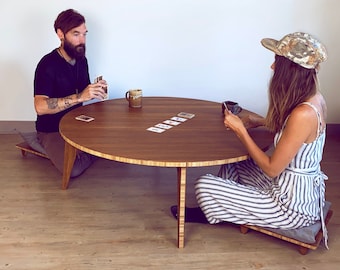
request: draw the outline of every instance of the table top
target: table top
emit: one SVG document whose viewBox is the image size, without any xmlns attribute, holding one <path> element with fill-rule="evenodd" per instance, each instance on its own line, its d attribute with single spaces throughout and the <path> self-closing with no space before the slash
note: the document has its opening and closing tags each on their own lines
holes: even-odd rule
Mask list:
<svg viewBox="0 0 340 270">
<path fill-rule="evenodd" d="M 167 97 L 143 97 L 143 108 L 130 108 L 125 98 L 108 100 L 87 105 L 74 109 L 63 117 L 60 123 L 60 132 L 65 141 L 76 148 L 100 157 L 121 162 L 142 165 L 166 167 L 195 167 L 219 165 L 248 159 L 248 153 L 233 131 L 227 130 L 224 126 L 220 103 L 195 99 Z M 182 112 L 196 114 L 193 118 L 160 133 L 151 132 L 146 129 L 173 117 Z M 248 131 L 258 145 L 265 150 L 271 145 L 274 136 L 263 128 L 255 128 Z M 75 119 L 75 117 L 83 114 L 96 118 L 90 122 L 83 122 Z M 248 112 L 244 109 L 240 114 Z"/>
</svg>

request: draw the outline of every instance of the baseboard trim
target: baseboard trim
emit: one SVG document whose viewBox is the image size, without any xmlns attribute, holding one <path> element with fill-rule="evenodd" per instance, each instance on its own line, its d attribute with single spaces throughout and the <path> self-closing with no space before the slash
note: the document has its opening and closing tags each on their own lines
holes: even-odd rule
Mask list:
<svg viewBox="0 0 340 270">
<path fill-rule="evenodd" d="M 0 134 L 14 134 L 18 133 L 18 131 L 22 132 L 26 132 L 35 131 L 35 121 L 0 121 Z"/>
<path fill-rule="evenodd" d="M 13 134 L 18 133 L 18 131 L 22 132 L 26 132 L 35 131 L 35 121 L 0 121 L 0 134 Z M 327 124 L 327 135 L 339 135 L 340 137 L 340 124 Z"/>
</svg>

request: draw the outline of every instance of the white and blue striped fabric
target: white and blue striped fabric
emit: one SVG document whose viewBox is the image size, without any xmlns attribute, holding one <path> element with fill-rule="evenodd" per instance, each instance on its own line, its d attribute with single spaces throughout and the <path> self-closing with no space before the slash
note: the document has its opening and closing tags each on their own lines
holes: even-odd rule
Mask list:
<svg viewBox="0 0 340 270">
<path fill-rule="evenodd" d="M 320 126 L 316 140 L 311 143 L 303 144 L 294 158 L 285 170 L 278 177 L 270 178 L 250 159 L 236 163 L 223 165 L 217 177 L 210 174 L 202 176 L 196 181 L 195 187 L 196 197 L 199 205 L 209 222 L 213 224 L 225 221 L 240 224 L 256 225 L 269 228 L 290 229 L 299 228 L 313 224 L 318 220 L 322 221 L 325 236 L 328 237 L 324 223 L 322 210 L 325 200 L 325 181 L 328 177 L 320 170 L 320 164 L 322 157 L 326 134 L 325 129 L 322 129 L 320 114 L 312 104 L 304 103 L 309 105 L 316 111 Z M 278 142 L 282 131 L 274 137 L 274 148 Z"/>
</svg>

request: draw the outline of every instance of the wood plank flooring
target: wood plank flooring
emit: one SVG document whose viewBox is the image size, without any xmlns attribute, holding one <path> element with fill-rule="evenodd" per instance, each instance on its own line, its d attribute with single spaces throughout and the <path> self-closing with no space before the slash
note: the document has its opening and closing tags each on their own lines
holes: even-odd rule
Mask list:
<svg viewBox="0 0 340 270">
<path fill-rule="evenodd" d="M 186 224 L 185 231 L 185 249 L 177 249 L 177 224 L 170 214 L 169 207 L 176 203 L 177 195 L 176 169 L 138 166 L 103 160 L 98 161 L 80 177 L 71 181 L 68 190 L 61 190 L 61 175 L 54 169 L 49 160 L 31 155 L 24 157 L 14 145 L 22 140 L 15 134 L 2 134 L 0 148 L 1 168 L 0 181 L 1 185 L 0 198 L 0 269 L 11 270 L 34 270 L 47 269 L 51 270 L 124 269 L 266 269 L 274 270 L 285 269 L 325 269 L 340 269 L 340 257 L 338 253 L 340 246 L 340 195 L 340 178 L 339 174 L 340 162 L 340 135 L 328 136 L 322 169 L 329 177 L 326 190 L 327 200 L 331 201 L 334 214 L 328 226 L 330 250 L 326 250 L 322 243 L 316 251 L 311 251 L 305 256 L 299 254 L 296 246 L 253 231 L 245 235 L 240 233 L 238 226 L 227 224 L 220 225 Z M 187 205 L 192 206 L 196 205 L 193 189 L 194 180 L 200 175 L 206 173 L 217 173 L 218 167 L 188 169 L 187 192 Z"/>
</svg>

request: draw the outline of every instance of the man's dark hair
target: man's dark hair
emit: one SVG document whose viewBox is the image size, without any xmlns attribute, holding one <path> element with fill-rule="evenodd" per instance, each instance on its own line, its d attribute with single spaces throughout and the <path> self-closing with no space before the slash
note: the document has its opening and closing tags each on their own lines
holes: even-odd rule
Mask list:
<svg viewBox="0 0 340 270">
<path fill-rule="evenodd" d="M 57 32 L 57 29 L 61 29 L 61 31 L 65 34 L 72 29 L 79 26 L 84 23 L 85 23 L 85 19 L 83 15 L 72 9 L 68 9 L 60 13 L 55 21 L 54 26 L 55 32 Z"/>
</svg>

